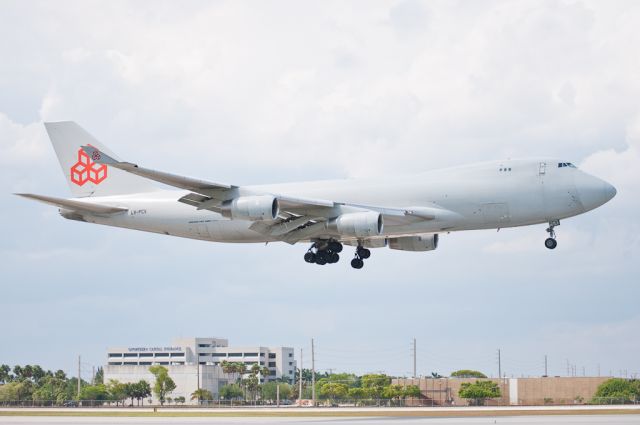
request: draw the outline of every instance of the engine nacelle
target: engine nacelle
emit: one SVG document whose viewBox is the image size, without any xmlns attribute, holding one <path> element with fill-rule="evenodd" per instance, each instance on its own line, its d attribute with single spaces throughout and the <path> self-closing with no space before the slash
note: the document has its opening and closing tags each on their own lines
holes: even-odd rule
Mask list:
<svg viewBox="0 0 640 425">
<path fill-rule="evenodd" d="M 331 230 L 343 235 L 347 236 L 364 237 L 377 236 L 381 234 L 383 230 L 383 219 L 380 213 L 371 211 L 367 212 L 350 213 L 344 214 L 330 221 L 328 227 Z"/>
<path fill-rule="evenodd" d="M 390 249 L 409 251 L 426 251 L 435 250 L 437 247 L 439 238 L 438 234 L 418 234 L 420 235 L 402 237 L 392 238 L 388 238 L 388 245 Z"/>
<path fill-rule="evenodd" d="M 278 217 L 279 211 L 279 203 L 276 197 L 268 195 L 262 195 L 258 196 L 247 196 L 236 198 L 232 200 L 224 202 L 221 208 L 221 214 L 228 218 L 241 220 L 258 221 L 273 221 Z"/>
</svg>

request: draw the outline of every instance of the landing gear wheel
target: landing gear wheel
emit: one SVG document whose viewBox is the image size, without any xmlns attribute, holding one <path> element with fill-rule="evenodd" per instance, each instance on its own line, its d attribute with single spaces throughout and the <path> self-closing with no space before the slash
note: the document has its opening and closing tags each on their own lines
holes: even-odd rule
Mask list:
<svg viewBox="0 0 640 425">
<path fill-rule="evenodd" d="M 325 264 L 330 262 L 330 255 L 327 251 L 323 250 L 319 250 L 316 254 L 316 263 L 321 264 Z"/>
<path fill-rule="evenodd" d="M 546 230 L 548 234 L 549 232 L 549 236 L 550 237 L 545 240 L 545 244 L 546 248 L 551 249 L 555 249 L 557 245 L 556 236 L 554 229 L 555 227 L 560 225 L 560 221 L 558 220 L 552 220 L 549 222 L 549 226 Z"/>
<path fill-rule="evenodd" d="M 329 257 L 329 263 L 333 264 L 338 262 L 340 258 L 338 254 L 334 252 L 332 252 Z"/>
<path fill-rule="evenodd" d="M 370 257 L 371 253 L 369 249 L 360 247 L 358 249 L 358 256 L 363 259 L 367 259 Z"/>
<path fill-rule="evenodd" d="M 353 258 L 351 262 L 351 266 L 356 269 L 360 269 L 363 267 L 364 263 L 361 259 L 357 258 Z"/>
<path fill-rule="evenodd" d="M 310 263 L 315 263 L 316 259 L 316 255 L 312 252 L 310 251 L 306 253 L 305 252 L 304 258 L 305 262 Z"/>
<path fill-rule="evenodd" d="M 343 247 L 341 243 L 337 241 L 330 241 L 328 245 L 328 249 L 333 252 L 335 253 L 339 253 L 342 251 Z"/>
</svg>

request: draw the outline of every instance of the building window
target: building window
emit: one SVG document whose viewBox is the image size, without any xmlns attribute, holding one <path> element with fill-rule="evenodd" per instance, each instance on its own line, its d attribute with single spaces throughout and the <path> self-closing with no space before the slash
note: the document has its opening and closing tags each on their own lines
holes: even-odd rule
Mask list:
<svg viewBox="0 0 640 425">
<path fill-rule="evenodd" d="M 201 348 L 207 348 L 212 346 L 209 344 L 198 344 L 198 347 Z"/>
<path fill-rule="evenodd" d="M 139 365 L 151 365 L 151 362 L 141 362 L 143 361 L 139 362 Z"/>
<path fill-rule="evenodd" d="M 155 353 L 155 357 L 169 357 L 169 353 Z"/>
<path fill-rule="evenodd" d="M 122 362 L 110 362 L 107 364 L 112 365 L 122 365 Z"/>
<path fill-rule="evenodd" d="M 142 357 L 153 357 L 153 353 L 140 353 L 139 356 Z"/>
<path fill-rule="evenodd" d="M 137 365 L 137 362 L 124 362 L 124 365 Z"/>
<path fill-rule="evenodd" d="M 138 354 L 136 353 L 126 353 L 125 352 L 124 357 L 138 357 Z"/>
<path fill-rule="evenodd" d="M 274 376 L 276 375 L 276 371 L 274 370 L 270 370 L 269 373 L 270 376 Z"/>
<path fill-rule="evenodd" d="M 247 357 L 257 357 L 258 355 L 258 353 L 244 353 L 244 356 Z"/>
<path fill-rule="evenodd" d="M 111 358 L 116 357 L 121 357 L 124 355 L 121 353 L 109 353 L 108 356 L 109 357 Z"/>
<path fill-rule="evenodd" d="M 184 353 L 171 353 L 170 356 L 173 357 L 184 357 Z"/>
<path fill-rule="evenodd" d="M 228 357 L 242 357 L 242 353 L 228 353 Z"/>
<path fill-rule="evenodd" d="M 169 365 L 169 362 L 159 362 L 160 365 Z"/>
<path fill-rule="evenodd" d="M 228 355 L 225 353 L 212 353 L 212 356 L 215 357 L 225 357 Z"/>
<path fill-rule="evenodd" d="M 289 362 L 289 366 L 292 366 L 293 364 L 293 362 Z"/>
<path fill-rule="evenodd" d="M 268 365 L 270 367 L 276 367 L 276 362 L 269 362 Z"/>
<path fill-rule="evenodd" d="M 293 357 L 293 353 L 289 353 L 288 356 L 289 357 L 291 357 L 289 358 Z"/>
</svg>

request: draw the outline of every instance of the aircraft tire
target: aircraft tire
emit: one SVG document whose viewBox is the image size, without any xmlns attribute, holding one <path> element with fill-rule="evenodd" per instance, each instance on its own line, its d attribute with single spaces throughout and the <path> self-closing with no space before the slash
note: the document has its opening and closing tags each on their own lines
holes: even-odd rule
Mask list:
<svg viewBox="0 0 640 425">
<path fill-rule="evenodd" d="M 353 258 L 351 262 L 351 266 L 356 269 L 360 269 L 363 267 L 364 263 L 361 259 L 357 258 Z"/>
<path fill-rule="evenodd" d="M 329 250 L 330 250 L 335 253 L 339 253 L 342 251 L 343 247 L 341 243 L 337 241 L 332 241 L 328 243 Z"/>
<path fill-rule="evenodd" d="M 555 249 L 557 245 L 557 241 L 555 239 L 551 238 L 547 238 L 545 241 L 545 247 L 549 249 Z"/>
<path fill-rule="evenodd" d="M 307 252 L 306 254 L 305 252 L 304 258 L 305 262 L 310 263 L 315 263 L 315 254 L 311 252 Z"/>
<path fill-rule="evenodd" d="M 362 259 L 367 259 L 370 257 L 371 253 L 369 249 L 365 248 L 360 248 L 358 254 Z"/>
</svg>

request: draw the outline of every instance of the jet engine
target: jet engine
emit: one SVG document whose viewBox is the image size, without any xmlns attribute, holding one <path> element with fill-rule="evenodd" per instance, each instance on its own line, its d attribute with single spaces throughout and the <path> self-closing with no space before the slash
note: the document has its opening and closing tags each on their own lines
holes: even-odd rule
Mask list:
<svg viewBox="0 0 640 425">
<path fill-rule="evenodd" d="M 418 234 L 420 235 L 402 237 L 390 238 L 388 240 L 388 245 L 390 249 L 409 251 L 426 251 L 435 250 L 438 245 L 438 234 Z"/>
<path fill-rule="evenodd" d="M 261 195 L 259 196 L 249 196 L 239 197 L 229 201 L 224 202 L 221 207 L 221 214 L 227 218 L 254 221 L 271 221 L 277 219 L 279 212 L 279 204 L 277 198 L 269 195 Z"/>
<path fill-rule="evenodd" d="M 341 215 L 336 218 L 331 220 L 328 225 L 329 229 L 342 235 L 349 236 L 362 237 L 377 236 L 381 234 L 383 229 L 383 218 L 381 214 L 373 211 L 364 212 L 350 213 Z"/>
</svg>

